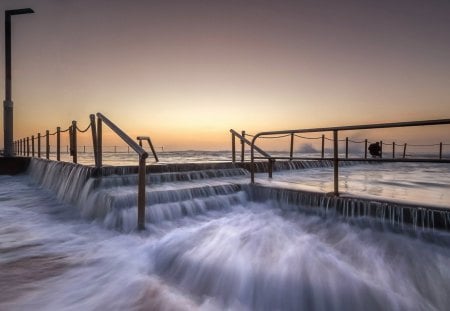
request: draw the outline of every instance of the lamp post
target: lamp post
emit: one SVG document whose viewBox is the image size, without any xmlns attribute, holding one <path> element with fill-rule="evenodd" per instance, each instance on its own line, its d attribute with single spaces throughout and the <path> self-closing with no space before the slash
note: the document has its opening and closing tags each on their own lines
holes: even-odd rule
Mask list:
<svg viewBox="0 0 450 311">
<path fill-rule="evenodd" d="M 10 10 L 5 10 L 5 95 L 3 116 L 4 118 L 4 156 L 13 156 L 13 112 L 12 89 L 11 64 L 11 16 L 16 15 L 29 14 L 35 12 L 29 8 L 24 9 Z"/>
</svg>

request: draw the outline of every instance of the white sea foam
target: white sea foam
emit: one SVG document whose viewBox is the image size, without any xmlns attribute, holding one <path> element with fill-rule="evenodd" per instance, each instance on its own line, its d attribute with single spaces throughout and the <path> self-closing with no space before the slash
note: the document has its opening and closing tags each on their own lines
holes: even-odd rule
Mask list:
<svg viewBox="0 0 450 311">
<path fill-rule="evenodd" d="M 367 227 L 357 220 L 351 223 L 276 207 L 269 202 L 251 202 L 243 190 L 231 187 L 226 179 L 171 182 L 157 186 L 154 193 L 161 192 L 158 201 L 148 207 L 147 232 L 123 234 L 135 227 L 135 208 L 122 208 L 114 205 L 101 217 L 84 215 L 82 206 L 88 197 L 103 192 L 110 196 L 121 190 L 114 182 L 84 192 L 86 196 L 76 196 L 77 200 L 69 200 L 69 195 L 59 196 L 58 187 L 47 186 L 46 190 L 31 183 L 31 176 L 26 176 L 0 177 L 0 310 L 199 310 L 446 310 L 450 302 L 450 234 L 441 232 L 411 232 L 400 234 L 383 227 Z M 121 230 L 117 231 L 117 224 L 107 225 L 122 218 Z M 114 218 L 112 213 L 126 213 Z"/>
</svg>

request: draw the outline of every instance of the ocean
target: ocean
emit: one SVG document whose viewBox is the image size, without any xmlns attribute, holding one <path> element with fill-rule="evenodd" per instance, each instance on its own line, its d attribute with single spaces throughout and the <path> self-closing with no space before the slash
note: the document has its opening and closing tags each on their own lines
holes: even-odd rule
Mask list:
<svg viewBox="0 0 450 311">
<path fill-rule="evenodd" d="M 448 310 L 450 301 L 450 233 L 438 230 L 415 228 L 406 224 L 398 227 L 363 217 L 350 220 L 336 216 L 328 216 L 269 200 L 256 199 L 247 188 L 250 177 L 243 169 L 211 169 L 201 172 L 178 172 L 153 174 L 148 190 L 149 204 L 145 231 L 135 231 L 136 208 L 135 203 L 136 187 L 133 176 L 114 176 L 86 179 L 82 167 L 69 172 L 75 185 L 67 185 L 48 171 L 49 163 L 33 161 L 26 175 L 0 176 L 0 310 L 313 310 Z M 351 194 L 433 205 L 449 208 L 450 171 L 446 164 L 404 164 L 388 163 L 377 165 L 365 163 L 340 168 L 340 189 Z M 332 185 L 332 169 L 316 167 L 302 170 L 276 171 L 271 181 L 264 173 L 257 174 L 257 183 L 328 191 Z M 229 160 L 232 156 L 221 152 L 192 152 L 188 154 L 174 153 L 161 158 L 162 162 L 170 162 L 180 158 L 185 162 L 217 162 Z M 110 164 L 133 164 L 136 159 L 123 153 L 104 156 Z"/>
</svg>

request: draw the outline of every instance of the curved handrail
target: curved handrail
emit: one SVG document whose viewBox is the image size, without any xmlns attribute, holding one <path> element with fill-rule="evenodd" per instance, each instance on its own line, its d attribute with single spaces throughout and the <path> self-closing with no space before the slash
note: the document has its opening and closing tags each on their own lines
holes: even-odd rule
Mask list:
<svg viewBox="0 0 450 311">
<path fill-rule="evenodd" d="M 98 124 L 99 128 L 97 133 L 98 137 L 97 136 L 99 150 L 97 152 L 100 153 L 96 155 L 97 159 L 101 153 L 101 123 L 103 122 L 109 127 L 125 142 L 135 151 L 138 153 L 139 157 L 138 182 L 138 200 L 137 204 L 138 214 L 137 225 L 139 230 L 145 230 L 145 217 L 146 195 L 145 191 L 146 183 L 146 158 L 148 157 L 148 153 L 131 138 L 110 120 L 101 113 L 97 113 L 98 120 L 99 120 Z M 101 159 L 96 162 L 101 166 Z"/>
<path fill-rule="evenodd" d="M 97 116 L 97 117 L 103 121 L 109 127 L 126 143 L 135 151 L 139 154 L 140 157 L 148 158 L 148 153 L 131 138 L 110 120 L 105 116 L 99 112 L 98 111 Z"/>
<path fill-rule="evenodd" d="M 255 165 L 255 157 L 254 153 L 256 140 L 262 136 L 277 135 L 288 134 L 321 132 L 333 132 L 333 145 L 334 153 L 333 151 L 334 169 L 334 194 L 339 196 L 338 187 L 338 164 L 339 160 L 338 153 L 338 132 L 341 131 L 375 129 L 388 128 L 411 127 L 421 126 L 444 125 L 450 124 L 450 119 L 436 119 L 434 120 L 411 121 L 407 122 L 383 123 L 356 125 L 331 127 L 317 128 L 302 129 L 260 132 L 254 135 L 251 144 L 251 182 L 254 183 Z M 446 163 L 449 161 L 441 160 L 428 160 L 420 159 L 421 162 L 437 162 Z M 390 162 L 405 162 L 405 160 L 398 159 L 400 160 L 390 160 Z M 276 159 L 278 157 L 271 157 L 268 161 Z M 409 159 L 408 162 L 413 162 L 415 159 Z M 345 159 L 346 161 L 352 159 Z"/>
</svg>

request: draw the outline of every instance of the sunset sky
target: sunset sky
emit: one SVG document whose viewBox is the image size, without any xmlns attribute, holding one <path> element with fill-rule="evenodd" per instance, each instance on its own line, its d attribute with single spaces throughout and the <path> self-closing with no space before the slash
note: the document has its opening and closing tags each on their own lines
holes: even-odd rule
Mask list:
<svg viewBox="0 0 450 311">
<path fill-rule="evenodd" d="M 229 149 L 230 139 L 229 128 L 255 133 L 259 131 L 445 118 L 450 118 L 450 0 L 372 0 L 334 1 L 312 0 L 283 1 L 185 0 L 176 1 L 110 0 L 1 0 L 1 10 L 31 7 L 35 14 L 12 17 L 14 129 L 15 139 L 69 125 L 72 120 L 77 120 L 82 128 L 88 125 L 89 113 L 102 112 L 132 136 L 149 134 L 157 145 L 172 149 Z M 2 55 L 0 81 L 4 86 L 4 59 Z M 4 16 L 3 12 L 0 26 L 3 37 Z M 2 36 L 0 47 L 3 56 L 4 41 Z M 3 146 L 3 130 L 0 137 Z"/>
</svg>

